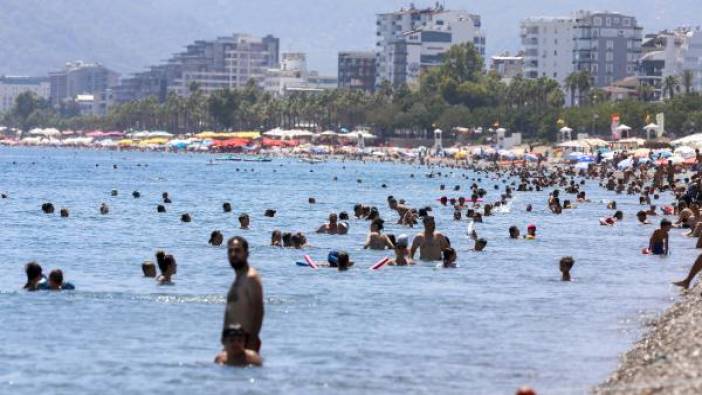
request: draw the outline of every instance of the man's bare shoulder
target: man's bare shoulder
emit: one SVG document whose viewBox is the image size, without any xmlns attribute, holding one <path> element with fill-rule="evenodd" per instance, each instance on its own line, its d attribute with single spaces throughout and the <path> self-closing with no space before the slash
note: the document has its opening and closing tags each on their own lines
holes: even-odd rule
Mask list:
<svg viewBox="0 0 702 395">
<path fill-rule="evenodd" d="M 256 270 L 252 267 L 250 267 L 248 272 L 247 275 L 247 279 L 249 279 L 260 282 L 260 276 Z"/>
</svg>

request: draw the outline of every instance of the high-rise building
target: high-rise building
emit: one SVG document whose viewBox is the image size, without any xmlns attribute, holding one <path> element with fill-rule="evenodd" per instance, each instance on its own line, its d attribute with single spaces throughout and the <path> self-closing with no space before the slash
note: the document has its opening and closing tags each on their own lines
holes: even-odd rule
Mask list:
<svg viewBox="0 0 702 395">
<path fill-rule="evenodd" d="M 362 90 L 366 92 L 373 92 L 375 88 L 376 70 L 376 57 L 374 52 L 350 52 L 340 52 L 338 56 L 338 87 L 341 89 L 351 89 Z"/>
<path fill-rule="evenodd" d="M 418 9 L 413 6 L 396 12 L 377 14 L 376 73 L 376 86 L 387 80 L 395 86 L 417 83 L 422 72 L 427 69 L 441 64 L 443 54 L 454 44 L 472 43 L 483 57 L 485 53 L 485 37 L 481 29 L 481 16 L 462 11 L 445 10 L 438 2 L 434 8 Z"/>
<path fill-rule="evenodd" d="M 85 63 L 81 61 L 67 63 L 63 70 L 49 73 L 50 87 L 50 99 L 53 106 L 58 107 L 62 102 L 75 100 L 78 95 L 86 95 L 105 96 L 105 92 L 117 84 L 119 79 L 119 74 L 106 68 L 105 66 L 95 63 Z"/>
<path fill-rule="evenodd" d="M 638 25 L 636 18 L 618 13 L 580 11 L 575 14 L 573 65 L 576 71 L 589 71 L 593 78 L 593 86 L 602 87 L 610 85 L 614 82 L 638 73 L 638 62 L 641 54 L 642 32 L 642 27 Z"/>
<path fill-rule="evenodd" d="M 258 86 L 262 86 L 266 70 L 278 64 L 278 53 L 279 43 L 278 39 L 271 36 L 260 38 L 244 34 L 236 34 L 226 37 L 221 37 L 213 41 L 198 41 L 187 47 L 186 52 L 176 55 L 171 61 L 182 65 L 182 74 L 174 80 L 171 90 L 180 95 L 187 95 L 193 83 L 197 84 L 202 91 L 206 93 L 224 89 L 233 89 L 243 87 L 252 79 Z"/>
<path fill-rule="evenodd" d="M 557 81 L 562 87 L 567 76 L 573 72 L 573 59 L 575 19 L 571 17 L 534 17 L 521 20 L 521 38 L 523 57 L 523 77 L 531 79 L 535 79 L 543 77 L 547 77 Z"/>
<path fill-rule="evenodd" d="M 191 89 L 196 86 L 206 94 L 223 89 L 233 89 L 243 87 L 252 79 L 259 87 L 263 87 L 266 70 L 277 66 L 279 61 L 279 39 L 270 35 L 261 38 L 246 34 L 234 34 L 212 40 L 199 40 L 187 46 L 185 51 L 175 54 L 164 64 L 152 67 L 147 71 L 135 74 L 129 78 L 125 79 L 115 91 L 115 98 L 119 102 L 141 99 L 145 97 L 154 96 L 163 101 L 171 91 L 179 95 L 188 95 Z"/>
<path fill-rule="evenodd" d="M 15 103 L 15 99 L 21 94 L 27 92 L 33 92 L 38 96 L 45 99 L 49 99 L 50 89 L 49 79 L 45 77 L 6 76 L 0 76 L 0 113 L 11 110 Z"/>
<path fill-rule="evenodd" d="M 669 94 L 663 91 L 663 80 L 670 76 L 677 78 L 679 83 L 682 83 L 684 72 L 692 72 L 691 90 L 702 91 L 702 31 L 685 28 L 679 28 L 672 30 L 666 30 L 656 33 L 645 35 L 641 47 L 641 57 L 639 61 L 639 79 L 642 84 L 650 86 L 653 92 L 653 100 L 665 98 Z"/>
<path fill-rule="evenodd" d="M 280 67 L 269 69 L 266 72 L 263 84 L 263 89 L 277 96 L 284 96 L 288 93 L 294 91 L 319 91 L 333 89 L 337 87 L 338 81 L 336 77 L 330 76 L 324 76 L 315 71 L 310 71 L 307 69 L 306 56 L 304 53 L 283 53 L 281 58 Z"/>
<path fill-rule="evenodd" d="M 515 56 L 511 56 L 507 53 L 499 56 L 492 56 L 491 61 L 490 70 L 498 74 L 504 82 L 509 82 L 512 78 L 523 75 L 523 70 L 524 58 L 521 53 Z"/>
</svg>

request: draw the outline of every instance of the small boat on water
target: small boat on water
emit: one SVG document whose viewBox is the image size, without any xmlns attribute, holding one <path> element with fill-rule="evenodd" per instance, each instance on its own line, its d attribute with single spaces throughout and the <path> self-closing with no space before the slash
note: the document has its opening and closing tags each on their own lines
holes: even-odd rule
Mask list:
<svg viewBox="0 0 702 395">
<path fill-rule="evenodd" d="M 220 161 L 242 161 L 242 158 L 231 155 L 227 155 L 221 157 L 215 158 L 215 160 Z"/>
<path fill-rule="evenodd" d="M 222 156 L 215 159 L 215 160 L 219 161 L 223 161 L 252 162 L 271 162 L 272 160 L 271 158 L 261 157 L 244 158 L 232 155 L 225 155 L 227 156 Z"/>
<path fill-rule="evenodd" d="M 310 158 L 301 158 L 300 161 L 311 164 L 318 164 L 324 162 L 324 161 L 320 159 Z"/>
</svg>

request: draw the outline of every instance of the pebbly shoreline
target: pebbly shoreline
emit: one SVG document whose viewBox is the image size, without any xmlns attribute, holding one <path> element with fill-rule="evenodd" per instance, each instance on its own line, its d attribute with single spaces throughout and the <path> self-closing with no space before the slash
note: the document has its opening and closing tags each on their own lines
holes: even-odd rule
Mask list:
<svg viewBox="0 0 702 395">
<path fill-rule="evenodd" d="M 593 393 L 599 395 L 630 394 L 702 394 L 702 298 L 700 294 L 702 286 L 698 284 L 686 293 L 650 325 L 649 331 L 630 351 L 623 355 L 620 366 L 605 382 L 594 388 Z"/>
</svg>

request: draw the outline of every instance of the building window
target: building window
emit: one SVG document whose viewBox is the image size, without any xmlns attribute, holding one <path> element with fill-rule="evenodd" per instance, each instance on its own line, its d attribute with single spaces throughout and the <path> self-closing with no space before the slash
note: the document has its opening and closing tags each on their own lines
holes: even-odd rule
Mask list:
<svg viewBox="0 0 702 395">
<path fill-rule="evenodd" d="M 606 44 L 606 48 L 609 50 L 613 49 L 614 45 L 614 41 L 612 40 L 607 40 Z"/>
<path fill-rule="evenodd" d="M 608 62 L 612 62 L 613 60 L 613 53 L 611 52 L 607 52 L 606 55 L 606 59 L 604 59 Z"/>
<path fill-rule="evenodd" d="M 605 65 L 605 70 L 607 74 L 612 74 L 613 72 L 613 64 L 609 63 Z"/>
<path fill-rule="evenodd" d="M 596 26 L 601 26 L 602 24 L 602 18 L 600 17 L 594 17 L 593 20 L 593 24 Z"/>
<path fill-rule="evenodd" d="M 631 19 L 627 18 L 624 18 L 622 22 L 623 22 L 623 26 L 627 27 L 631 26 Z"/>
<path fill-rule="evenodd" d="M 618 25 L 620 22 L 620 17 L 614 17 L 613 21 L 614 25 Z"/>
<path fill-rule="evenodd" d="M 612 21 L 611 17 L 606 17 L 605 22 L 607 27 L 611 26 Z"/>
<path fill-rule="evenodd" d="M 592 64 L 591 67 L 591 72 L 592 74 L 596 74 L 598 71 L 598 64 Z"/>
</svg>

